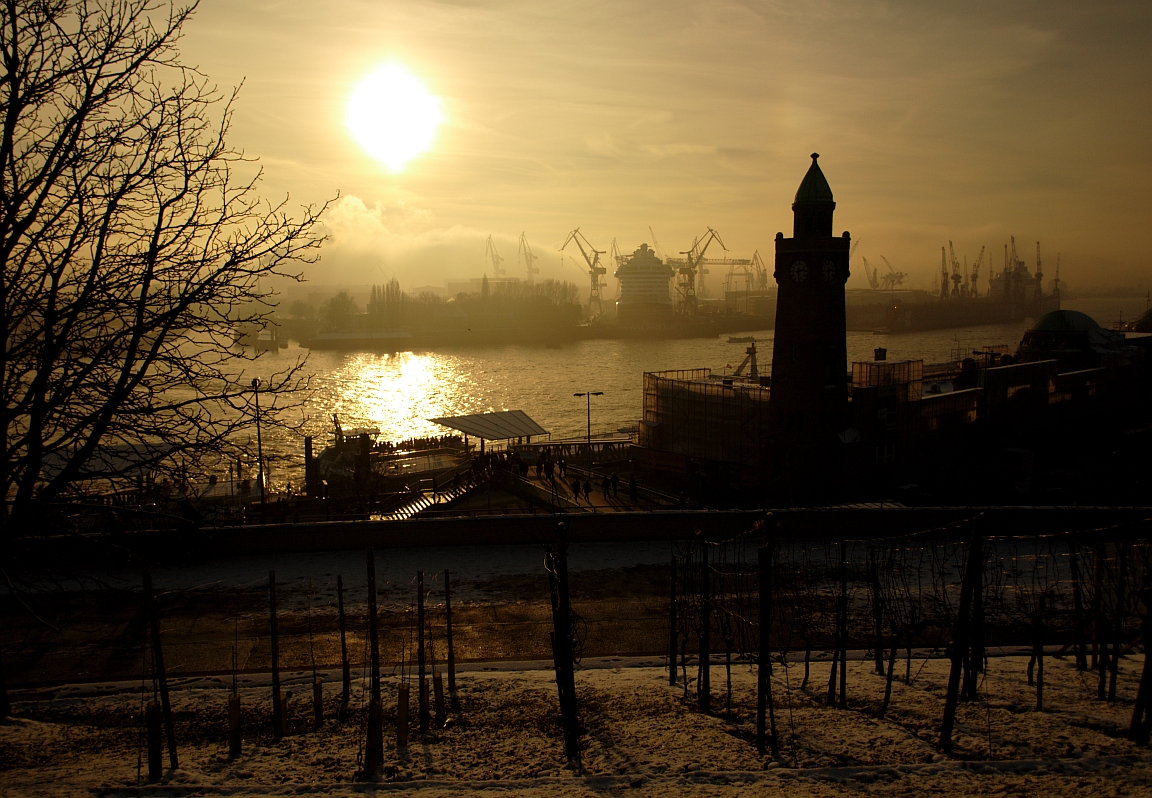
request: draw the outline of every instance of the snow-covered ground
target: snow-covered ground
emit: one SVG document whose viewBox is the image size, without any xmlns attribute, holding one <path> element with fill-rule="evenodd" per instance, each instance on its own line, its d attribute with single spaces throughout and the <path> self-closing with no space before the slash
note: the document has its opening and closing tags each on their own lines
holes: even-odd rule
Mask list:
<svg viewBox="0 0 1152 798">
<path fill-rule="evenodd" d="M 461 713 L 422 737 L 414 734 L 406 751 L 394 747 L 395 673 L 384 680 L 386 757 L 376 782 L 353 782 L 362 741 L 363 682 L 355 682 L 350 720 L 336 721 L 338 674 L 327 673 L 327 720 L 319 732 L 310 731 L 310 673 L 286 676 L 283 689 L 296 692 L 290 703 L 290 735 L 278 744 L 270 739 L 268 675 L 252 675 L 241 680 L 246 732 L 243 756 L 229 762 L 226 741 L 227 679 L 205 677 L 177 681 L 172 687 L 181 765 L 156 786 L 142 786 L 146 771 L 139 685 L 88 683 L 15 696 L 15 719 L 0 723 L 0 793 L 11 798 L 36 795 L 360 795 L 364 794 L 577 796 L 756 795 L 816 796 L 858 794 L 895 796 L 1011 794 L 1056 796 L 1152 795 L 1152 753 L 1124 739 L 1143 656 L 1123 660 L 1115 703 L 1097 702 L 1095 674 L 1078 675 L 1069 659 L 1046 659 L 1045 711 L 1034 712 L 1035 693 L 1026 683 L 1027 657 L 993 657 L 977 703 L 960 704 L 954 755 L 945 757 L 936 747 L 948 663 L 941 659 L 913 661 L 913 684 L 896 683 L 886 719 L 875 718 L 885 685 L 866 660 L 850 662 L 847 711 L 825 707 L 820 699 L 829 674 L 827 662 L 813 662 L 810 690 L 797 690 L 803 666 L 775 669 L 776 721 L 782 745 L 779 756 L 759 756 L 754 745 L 754 675 L 746 665 L 733 666 L 733 714 L 725 714 L 725 671 L 721 664 L 712 667 L 713 716 L 698 713 L 694 696 L 670 685 L 657 659 L 591 661 L 575 675 L 581 710 L 583 755 L 577 768 L 564 763 L 553 673 L 546 668 L 513 671 L 511 664 L 470 666 L 458 676 Z"/>
</svg>

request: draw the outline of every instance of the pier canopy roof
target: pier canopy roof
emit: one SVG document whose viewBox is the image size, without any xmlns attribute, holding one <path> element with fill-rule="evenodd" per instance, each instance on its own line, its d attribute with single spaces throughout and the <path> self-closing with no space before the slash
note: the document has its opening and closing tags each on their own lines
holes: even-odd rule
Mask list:
<svg viewBox="0 0 1152 798">
<path fill-rule="evenodd" d="M 433 422 L 485 440 L 503 440 L 547 434 L 549 433 L 521 410 L 513 410 L 488 413 L 429 419 Z"/>
</svg>

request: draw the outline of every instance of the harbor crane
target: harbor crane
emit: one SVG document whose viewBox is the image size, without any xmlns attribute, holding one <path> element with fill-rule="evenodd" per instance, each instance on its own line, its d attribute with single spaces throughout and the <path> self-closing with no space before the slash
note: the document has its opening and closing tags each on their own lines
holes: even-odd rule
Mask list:
<svg viewBox="0 0 1152 798">
<path fill-rule="evenodd" d="M 501 265 L 504 259 L 498 253 L 491 233 L 486 241 L 486 247 L 485 258 L 491 261 L 494 276 L 498 277 L 503 276 L 505 270 Z"/>
<path fill-rule="evenodd" d="M 974 262 L 971 270 L 970 277 L 969 295 L 973 298 L 978 297 L 978 282 L 980 267 L 982 263 L 986 248 L 985 246 L 982 246 L 980 253 Z"/>
<path fill-rule="evenodd" d="M 950 261 L 952 272 L 951 276 L 952 286 L 950 297 L 954 299 L 962 298 L 963 294 L 961 287 L 964 278 L 961 274 L 961 266 L 954 253 L 952 240 L 949 240 L 948 247 Z"/>
<path fill-rule="evenodd" d="M 949 298 L 949 278 L 946 251 L 943 246 L 941 248 L 941 271 L 940 300 L 946 300 Z"/>
<path fill-rule="evenodd" d="M 879 279 L 879 273 L 878 268 L 874 267 L 867 261 L 866 257 L 862 257 L 862 261 L 864 266 L 867 279 L 869 285 L 872 290 L 879 290 L 880 286 Z"/>
<path fill-rule="evenodd" d="M 662 260 L 666 260 L 666 254 L 660 245 L 655 235 L 653 228 L 649 225 L 649 230 L 652 237 L 653 247 L 658 257 Z"/>
<path fill-rule="evenodd" d="M 534 275 L 539 274 L 540 270 L 535 264 L 538 257 L 533 253 L 526 237 L 525 232 L 522 232 L 519 240 L 518 259 L 522 258 L 526 268 L 527 276 L 527 282 L 530 286 L 533 283 Z"/>
<path fill-rule="evenodd" d="M 581 232 L 579 228 L 575 228 L 568 236 L 559 250 L 563 251 L 570 243 L 575 242 L 588 267 L 588 275 L 590 279 L 590 292 L 588 309 L 589 317 L 594 318 L 602 315 L 603 311 L 601 296 L 601 289 L 607 285 L 601 278 L 606 274 L 606 268 L 600 264 L 600 256 L 607 253 L 604 251 L 596 250 Z M 592 312 L 595 305 L 595 314 Z"/>
<path fill-rule="evenodd" d="M 681 295 L 683 312 L 690 315 L 697 311 L 697 295 L 704 295 L 703 275 L 707 273 L 704 267 L 704 260 L 707 249 L 714 240 L 718 242 L 722 249 L 728 250 L 714 229 L 708 227 L 704 235 L 695 239 L 690 250 L 679 253 L 686 256 L 678 268 L 677 289 Z"/>
<path fill-rule="evenodd" d="M 896 271 L 884 255 L 880 257 L 885 263 L 889 271 L 880 280 L 880 286 L 881 290 L 891 290 L 900 288 L 907 275 L 905 273 Z"/>
</svg>

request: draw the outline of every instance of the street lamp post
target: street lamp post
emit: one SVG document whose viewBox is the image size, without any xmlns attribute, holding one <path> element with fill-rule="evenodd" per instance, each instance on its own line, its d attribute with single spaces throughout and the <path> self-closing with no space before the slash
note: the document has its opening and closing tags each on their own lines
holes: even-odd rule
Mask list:
<svg viewBox="0 0 1152 798">
<path fill-rule="evenodd" d="M 261 433 L 260 420 L 259 395 L 258 391 L 259 385 L 259 379 L 255 378 L 252 381 L 252 388 L 254 393 L 255 407 L 255 414 L 258 449 L 258 472 L 257 476 L 260 487 L 260 491 L 261 511 L 263 516 L 266 505 L 266 495 L 265 476 L 263 472 L 262 442 Z"/>
<path fill-rule="evenodd" d="M 588 461 L 588 466 L 590 471 L 592 464 L 591 435 L 590 412 L 590 402 L 592 396 L 602 396 L 604 392 L 596 391 L 586 392 L 574 393 L 574 397 L 586 397 L 587 409 L 587 439 Z"/>
</svg>

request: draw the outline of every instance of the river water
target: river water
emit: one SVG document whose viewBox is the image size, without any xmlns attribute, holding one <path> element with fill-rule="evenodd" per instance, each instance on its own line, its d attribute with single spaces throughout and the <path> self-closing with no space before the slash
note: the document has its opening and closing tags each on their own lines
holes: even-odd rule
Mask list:
<svg viewBox="0 0 1152 798">
<path fill-rule="evenodd" d="M 303 434 L 312 435 L 319 449 L 331 440 L 332 415 L 337 413 L 345 429 L 360 427 L 379 428 L 382 439 L 395 440 L 447 433 L 430 418 L 513 409 L 523 410 L 555 437 L 583 436 L 588 426 L 586 399 L 573 396 L 576 392 L 601 391 L 591 402 L 591 427 L 594 434 L 636 424 L 642 412 L 642 372 L 710 367 L 714 373 L 730 372 L 744 357 L 745 344 L 729 344 L 727 335 L 713 338 L 680 340 L 590 340 L 548 348 L 531 343 L 491 347 L 457 347 L 386 354 L 309 351 L 292 342 L 287 349 L 271 352 L 257 362 L 257 372 L 281 369 L 299 357 L 307 357 L 303 371 L 312 384 L 305 414 L 295 419 L 298 431 L 269 430 L 264 437 L 265 454 L 271 462 L 270 480 L 273 487 L 302 483 Z M 955 348 L 969 350 L 987 345 L 1008 345 L 1014 350 L 1030 322 L 901 334 L 847 333 L 848 362 L 872 359 L 874 348 L 886 347 L 888 360 L 921 359 L 926 363 L 949 361 Z M 1064 307 L 1086 312 L 1107 328 L 1118 318 L 1133 319 L 1145 311 L 1143 297 L 1068 301 Z M 757 339 L 761 371 L 769 374 L 773 331 L 749 331 L 735 335 L 751 335 Z M 249 446 L 255 454 L 255 429 Z"/>
</svg>

